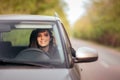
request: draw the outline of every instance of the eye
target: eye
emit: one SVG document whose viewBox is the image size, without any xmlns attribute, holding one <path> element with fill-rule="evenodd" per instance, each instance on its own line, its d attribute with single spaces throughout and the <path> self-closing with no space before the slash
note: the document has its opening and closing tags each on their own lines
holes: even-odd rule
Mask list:
<svg viewBox="0 0 120 80">
<path fill-rule="evenodd" d="M 40 35 L 39 33 L 37 37 L 41 37 L 41 33 Z"/>
<path fill-rule="evenodd" d="M 46 37 L 50 35 L 47 33 L 43 35 L 46 36 Z"/>
</svg>

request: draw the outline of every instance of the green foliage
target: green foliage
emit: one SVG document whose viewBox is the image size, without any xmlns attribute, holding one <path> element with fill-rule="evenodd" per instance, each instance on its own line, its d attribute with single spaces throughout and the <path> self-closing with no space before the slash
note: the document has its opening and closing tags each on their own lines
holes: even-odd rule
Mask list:
<svg viewBox="0 0 120 80">
<path fill-rule="evenodd" d="M 15 13 L 24 14 L 41 14 L 48 10 L 53 8 L 53 9 L 57 6 L 55 5 L 59 5 L 59 1 L 58 3 L 59 0 L 28 0 L 30 1 L 26 0 L 0 0 L 0 6 L 1 4 L 0 9 L 0 14 L 11 14 L 12 13 L 17 14 Z"/>
<path fill-rule="evenodd" d="M 31 29 L 29 30 L 25 30 L 21 29 L 23 30 L 14 30 L 10 32 L 6 33 L 3 34 L 4 38 L 4 41 L 11 41 L 12 43 L 12 45 L 28 45 L 29 44 L 29 40 L 30 34 L 32 30 Z M 21 36 L 22 36 L 22 37 L 21 38 Z"/>
<path fill-rule="evenodd" d="M 113 46 L 117 47 L 115 46 L 120 46 L 120 23 L 119 25 L 120 19 L 120 15 L 119 17 L 120 11 L 119 7 L 120 5 L 120 1 L 118 0 L 93 0 L 92 3 L 91 7 L 87 7 L 87 12 L 86 17 L 83 17 L 79 20 L 78 21 L 75 25 L 74 30 L 79 30 L 80 34 L 82 34 L 82 35 L 78 37 L 92 40 L 108 45 Z M 76 24 L 80 26 L 78 27 L 76 27 Z M 84 26 L 84 28 L 83 30 L 81 26 Z M 89 20 L 89 24 L 88 22 Z"/>
</svg>

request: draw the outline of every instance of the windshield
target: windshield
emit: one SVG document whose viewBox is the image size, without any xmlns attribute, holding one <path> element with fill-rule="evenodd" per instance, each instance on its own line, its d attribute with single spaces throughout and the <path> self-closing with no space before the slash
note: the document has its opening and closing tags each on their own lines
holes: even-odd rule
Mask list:
<svg viewBox="0 0 120 80">
<path fill-rule="evenodd" d="M 41 23 L 43 22 L 38 23 L 26 22 L 21 22 L 18 24 L 12 23 L 8 24 L 0 24 L 1 25 L 2 29 L 0 32 L 0 59 L 6 61 L 3 59 L 7 59 L 7 62 L 13 62 L 18 63 L 16 62 L 23 63 L 21 62 L 25 63 L 43 64 L 49 63 L 47 64 L 57 65 L 61 65 L 63 64 L 65 59 L 64 58 L 63 50 L 60 37 L 57 26 L 56 25 L 54 22 L 47 22 Z M 4 27 L 2 27 L 2 25 L 4 25 Z M 6 26 L 8 27 L 5 27 Z M 6 29 L 8 30 L 5 30 Z"/>
</svg>

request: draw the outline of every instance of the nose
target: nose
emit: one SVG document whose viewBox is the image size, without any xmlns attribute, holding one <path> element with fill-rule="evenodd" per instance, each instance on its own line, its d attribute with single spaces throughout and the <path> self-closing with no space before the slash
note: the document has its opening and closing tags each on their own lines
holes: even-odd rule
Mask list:
<svg viewBox="0 0 120 80">
<path fill-rule="evenodd" d="M 41 40 L 45 39 L 44 38 L 44 36 L 41 36 Z"/>
</svg>

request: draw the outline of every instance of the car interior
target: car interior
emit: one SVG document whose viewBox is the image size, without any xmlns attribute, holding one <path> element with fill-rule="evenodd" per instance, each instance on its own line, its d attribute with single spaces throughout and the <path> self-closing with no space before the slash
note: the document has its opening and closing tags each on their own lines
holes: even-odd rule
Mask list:
<svg viewBox="0 0 120 80">
<path fill-rule="evenodd" d="M 25 61 L 22 57 L 17 57 L 19 54 L 20 53 L 25 50 L 28 49 L 29 45 L 30 35 L 33 30 L 38 28 L 41 29 L 50 29 L 52 31 L 54 38 L 53 40 L 56 45 L 56 47 L 58 50 L 58 54 L 59 58 L 57 58 L 54 56 L 55 57 L 51 59 L 51 61 L 47 59 L 46 60 L 46 56 L 42 54 L 42 56 L 40 60 L 41 60 L 40 62 L 42 62 L 43 60 L 43 64 L 45 60 L 45 62 L 49 63 L 53 63 L 52 64 L 57 66 L 57 65 L 61 66 L 65 66 L 66 65 L 62 65 L 60 64 L 64 64 L 65 56 L 64 58 L 63 50 L 60 37 L 58 30 L 56 26 L 57 25 L 49 24 L 42 24 L 23 23 L 17 24 L 19 23 L 15 24 L 17 23 L 13 24 L 6 24 L 4 25 L 0 24 L 0 62 L 3 62 L 4 60 L 8 62 L 23 60 L 22 62 L 28 61 L 25 58 Z M 38 62 L 40 61 L 38 60 L 34 61 L 35 59 L 35 57 L 31 57 L 33 58 L 28 60 L 31 60 L 29 61 L 30 63 L 33 59 L 33 64 L 34 62 Z M 33 50 L 27 50 L 29 51 L 25 54 L 31 53 L 28 55 L 34 55 L 34 52 L 30 52 L 31 51 Z M 37 56 L 37 54 L 39 53 L 35 52 Z M 45 59 L 42 58 L 45 57 Z M 19 59 L 21 58 L 22 58 L 23 59 Z M 34 49 L 33 51 L 35 51 Z"/>
<path fill-rule="evenodd" d="M 12 46 L 11 42 L 7 41 L 0 41 L 0 58 L 6 58 L 11 59 L 15 57 L 20 51 L 28 47 L 24 46 Z"/>
</svg>

